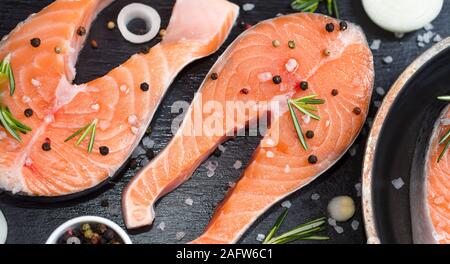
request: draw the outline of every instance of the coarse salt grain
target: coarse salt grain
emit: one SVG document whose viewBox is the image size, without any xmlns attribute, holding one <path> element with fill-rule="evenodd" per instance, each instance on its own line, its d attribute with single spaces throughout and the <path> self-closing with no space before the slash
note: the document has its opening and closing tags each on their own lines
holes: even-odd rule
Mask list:
<svg viewBox="0 0 450 264">
<path fill-rule="evenodd" d="M 370 49 L 374 50 L 378 50 L 381 46 L 381 40 L 377 39 L 375 40 L 373 40 L 371 46 L 370 44 Z"/>
<path fill-rule="evenodd" d="M 445 202 L 445 198 L 442 196 L 440 196 L 434 199 L 434 203 L 438 205 L 443 203 Z"/>
<path fill-rule="evenodd" d="M 311 120 L 311 117 L 308 115 L 303 115 L 303 117 L 302 118 L 305 124 L 309 124 Z"/>
<path fill-rule="evenodd" d="M 358 198 L 359 197 L 363 194 L 361 192 L 362 188 L 362 184 L 360 183 L 356 183 L 358 184 L 354 184 L 356 185 L 354 186 L 357 193 Z"/>
<path fill-rule="evenodd" d="M 442 41 L 442 39 L 441 35 L 438 34 L 437 33 L 433 39 L 433 42 L 437 43 L 438 42 Z"/>
<path fill-rule="evenodd" d="M 31 98 L 27 96 L 23 96 L 22 98 L 22 102 L 26 104 L 31 102 Z"/>
<path fill-rule="evenodd" d="M 285 200 L 287 201 L 282 202 L 281 206 L 285 208 L 290 208 L 292 205 L 290 201 L 289 200 Z"/>
<path fill-rule="evenodd" d="M 233 166 L 233 168 L 237 170 L 241 168 L 242 166 L 242 161 L 238 160 L 236 160 Z"/>
<path fill-rule="evenodd" d="M 27 157 L 25 161 L 25 165 L 27 166 L 31 166 L 33 162 L 32 162 L 31 158 Z"/>
<path fill-rule="evenodd" d="M 177 232 L 175 238 L 177 238 L 175 239 L 179 241 L 181 240 L 185 237 L 186 233 L 184 232 Z"/>
<path fill-rule="evenodd" d="M 383 58 L 383 62 L 386 64 L 391 64 L 393 61 L 393 57 L 391 56 L 387 56 Z"/>
<path fill-rule="evenodd" d="M 46 117 L 45 115 L 44 121 L 47 123 L 52 123 L 54 120 L 54 116 L 52 115 L 47 115 Z"/>
<path fill-rule="evenodd" d="M 145 137 L 142 141 L 142 143 L 145 148 L 149 149 L 153 148 L 153 147 L 155 143 L 152 139 L 149 138 L 151 137 Z"/>
<path fill-rule="evenodd" d="M 256 240 L 260 242 L 264 241 L 265 237 L 265 235 L 263 234 L 258 234 L 256 238 Z"/>
<path fill-rule="evenodd" d="M 341 226 L 336 226 L 338 225 L 334 226 L 335 231 L 339 234 L 341 234 L 345 231 L 344 230 Z"/>
<path fill-rule="evenodd" d="M 164 231 L 166 226 L 165 223 L 166 222 L 161 222 L 158 226 L 159 229 L 163 231 Z"/>
<path fill-rule="evenodd" d="M 311 196 L 311 200 L 316 201 L 320 199 L 320 195 L 317 193 L 313 193 Z"/>
<path fill-rule="evenodd" d="M 91 109 L 95 110 L 99 110 L 100 109 L 100 105 L 98 104 L 93 104 L 91 107 Z"/>
<path fill-rule="evenodd" d="M 430 31 L 434 29 L 434 25 L 430 23 L 429 23 L 425 25 L 424 28 L 426 31 Z"/>
<path fill-rule="evenodd" d="M 193 204 L 193 200 L 191 198 L 187 198 L 185 201 L 185 205 L 186 204 L 190 206 L 194 205 Z"/>
<path fill-rule="evenodd" d="M 274 153 L 271 151 L 267 151 L 266 153 L 266 157 L 271 158 L 275 157 L 274 156 Z"/>
<path fill-rule="evenodd" d="M 328 218 L 328 224 L 331 226 L 336 226 L 337 223 L 335 219 L 331 218 Z"/>
<path fill-rule="evenodd" d="M 357 220 L 353 220 L 351 223 L 351 225 L 352 229 L 356 231 L 357 229 L 358 231 L 359 223 Z"/>
<path fill-rule="evenodd" d="M 255 8 L 255 4 L 249 3 L 247 3 L 242 6 L 242 7 L 244 11 L 250 11 L 254 9 Z"/>
<path fill-rule="evenodd" d="M 135 125 L 137 122 L 137 116 L 135 115 L 130 115 L 128 118 L 128 123 L 132 125 Z"/>
<path fill-rule="evenodd" d="M 128 89 L 126 85 L 121 85 L 119 89 L 120 89 L 120 91 L 124 93 L 128 93 Z"/>
<path fill-rule="evenodd" d="M 405 183 L 404 182 L 402 178 L 401 177 L 393 180 L 391 181 L 393 182 L 391 182 L 395 189 L 399 190 L 400 189 L 404 186 Z"/>
<path fill-rule="evenodd" d="M 224 146 L 220 144 L 218 147 L 218 148 L 222 153 L 225 152 L 226 148 Z"/>
<path fill-rule="evenodd" d="M 212 170 L 208 171 L 207 172 L 207 177 L 211 178 L 212 177 L 215 175 L 215 171 L 210 171 Z"/>
<path fill-rule="evenodd" d="M 375 90 L 378 95 L 383 96 L 384 96 L 386 92 L 385 92 L 384 88 L 380 87 L 377 87 Z"/>
<path fill-rule="evenodd" d="M 286 173 L 288 173 L 292 170 L 291 169 L 289 165 L 286 165 L 284 169 L 285 174 Z"/>
<path fill-rule="evenodd" d="M 356 155 L 357 151 L 356 147 L 351 147 L 353 148 L 350 148 L 349 153 L 351 157 L 352 155 L 352 157 Z"/>
<path fill-rule="evenodd" d="M 375 102 L 374 100 L 374 105 L 377 109 L 378 108 L 382 105 L 382 102 L 377 100 Z"/>
<path fill-rule="evenodd" d="M 228 186 L 231 188 L 234 188 L 236 185 L 236 183 L 234 182 L 228 182 Z"/>
<path fill-rule="evenodd" d="M 296 60 L 291 58 L 291 59 L 288 60 L 288 61 L 285 65 L 287 71 L 289 72 L 293 72 L 297 69 L 298 63 Z"/>
<path fill-rule="evenodd" d="M 329 127 L 330 125 L 330 121 L 328 119 L 325 123 L 326 127 Z"/>
<path fill-rule="evenodd" d="M 3 139 L 7 137 L 7 135 L 4 131 L 0 131 L 0 139 Z"/>
<path fill-rule="evenodd" d="M 41 82 L 33 78 L 32 80 L 31 78 L 31 84 L 36 87 L 40 87 L 41 86 Z"/>
<path fill-rule="evenodd" d="M 272 80 L 273 76 L 272 73 L 268 72 L 263 72 L 265 73 L 261 73 L 258 75 L 258 79 L 262 82 L 265 82 L 271 80 Z"/>
<path fill-rule="evenodd" d="M 266 141 L 266 145 L 269 146 L 274 146 L 275 144 L 275 142 L 270 138 L 269 137 Z"/>
<path fill-rule="evenodd" d="M 139 128 L 132 126 L 131 129 L 132 133 L 136 135 L 139 133 Z"/>
</svg>

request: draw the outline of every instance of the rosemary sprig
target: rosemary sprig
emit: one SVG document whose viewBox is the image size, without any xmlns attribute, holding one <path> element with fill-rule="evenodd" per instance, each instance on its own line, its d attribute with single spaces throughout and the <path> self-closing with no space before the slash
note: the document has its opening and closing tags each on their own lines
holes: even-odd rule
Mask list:
<svg viewBox="0 0 450 264">
<path fill-rule="evenodd" d="M 11 58 L 11 54 L 8 54 L 0 63 L 0 78 L 3 78 L 8 79 L 9 83 L 10 93 L 11 97 L 14 93 L 15 89 L 15 80 L 14 75 L 12 71 L 10 62 Z"/>
<path fill-rule="evenodd" d="M 317 235 L 318 232 L 325 230 L 324 224 L 326 223 L 325 217 L 319 218 L 310 222 L 300 225 L 293 229 L 277 237 L 273 237 L 286 218 L 288 212 L 287 208 L 278 218 L 275 223 L 275 224 L 269 232 L 262 244 L 284 244 L 292 242 L 299 240 L 327 240 L 330 238 L 326 236 Z"/>
<path fill-rule="evenodd" d="M 438 158 L 437 163 L 439 163 L 446 153 L 450 146 L 450 128 L 441 139 L 440 138 L 439 145 L 441 145 L 445 143 L 445 145 L 443 149 Z M 438 100 L 450 102 L 450 96 L 440 96 L 439 95 Z"/>
<path fill-rule="evenodd" d="M 26 134 L 32 130 L 31 128 L 22 123 L 14 117 L 8 107 L 3 107 L 5 106 L 0 105 L 0 125 L 5 128 L 5 129 L 11 136 L 17 140 L 17 141 L 22 142 L 22 140 L 19 134 L 19 133 Z"/>
<path fill-rule="evenodd" d="M 322 2 L 325 0 L 294 0 L 291 4 L 292 8 L 297 11 L 314 13 L 318 8 L 320 2 Z M 327 0 L 327 10 L 329 15 L 332 16 L 336 17 L 338 19 L 340 18 L 340 14 L 337 3 L 337 0 Z"/>
<path fill-rule="evenodd" d="M 92 122 L 78 130 L 66 139 L 65 142 L 67 142 L 71 140 L 81 134 L 81 135 L 75 143 L 75 145 L 79 146 L 87 136 L 89 133 L 90 135 L 90 139 L 88 145 L 88 150 L 87 148 L 88 154 L 92 152 L 95 140 L 96 132 L 96 127 L 98 120 L 94 119 Z"/>
<path fill-rule="evenodd" d="M 294 107 L 304 114 L 307 115 L 316 120 L 320 120 L 320 116 L 312 112 L 317 112 L 318 108 L 314 105 L 324 104 L 326 102 L 322 99 L 316 99 L 317 95 L 306 96 L 301 98 L 295 99 L 289 99 L 287 103 L 289 108 L 289 109 L 297 134 L 302 145 L 305 150 L 308 150 L 308 146 L 306 141 L 298 119 L 297 115 L 294 110 Z"/>
</svg>

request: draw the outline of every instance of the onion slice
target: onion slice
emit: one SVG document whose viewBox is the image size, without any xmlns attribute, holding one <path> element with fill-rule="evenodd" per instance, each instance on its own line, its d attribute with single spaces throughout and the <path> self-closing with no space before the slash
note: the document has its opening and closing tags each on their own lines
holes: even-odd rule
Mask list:
<svg viewBox="0 0 450 264">
<path fill-rule="evenodd" d="M 5 218 L 2 212 L 0 210 L 0 244 L 5 244 L 7 236 L 8 229 L 7 227 L 7 223 Z"/>
<path fill-rule="evenodd" d="M 118 16 L 117 21 L 118 27 L 123 37 L 127 40 L 132 43 L 139 44 L 147 42 L 153 39 L 158 33 L 160 29 L 161 21 L 160 16 L 156 10 L 150 6 L 138 3 L 133 3 L 124 7 L 120 12 Z M 146 25 L 149 30 L 146 34 L 140 35 L 135 34 L 129 31 L 127 25 L 134 19 L 141 19 L 145 21 Z"/>
</svg>

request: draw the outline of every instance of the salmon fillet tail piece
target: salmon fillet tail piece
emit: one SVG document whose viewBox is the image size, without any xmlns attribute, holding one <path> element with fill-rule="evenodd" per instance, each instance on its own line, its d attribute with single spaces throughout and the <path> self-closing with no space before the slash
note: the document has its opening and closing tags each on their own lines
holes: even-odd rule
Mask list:
<svg viewBox="0 0 450 264">
<path fill-rule="evenodd" d="M 215 149 L 222 142 L 233 136 L 232 132 L 254 123 L 270 113 L 271 119 L 269 128 L 236 186 L 229 192 L 224 201 L 218 208 L 205 232 L 195 243 L 234 243 L 260 215 L 278 201 L 309 183 L 331 166 L 344 154 L 360 132 L 367 115 L 374 81 L 373 58 L 363 33 L 359 27 L 348 23 L 348 28 L 339 30 L 339 21 L 323 15 L 301 13 L 280 17 L 262 22 L 245 32 L 234 41 L 213 67 L 209 76 L 216 72 L 218 78 L 207 78 L 202 85 L 177 133 L 167 147 L 130 182 L 123 195 L 123 211 L 127 228 L 135 228 L 151 224 L 155 216 L 153 206 L 158 199 L 187 180 L 197 168 Z M 308 151 L 303 148 L 298 137 L 287 103 L 288 98 L 296 99 L 311 95 L 326 101 L 316 107 L 320 120 L 312 119 L 295 110 L 303 131 L 313 130 L 314 138 L 307 139 Z M 211 129 L 207 120 L 218 120 L 216 128 L 222 125 L 222 129 Z M 329 22 L 335 25 L 334 32 L 328 32 L 325 27 Z M 234 103 L 232 112 L 224 110 L 230 102 Z M 318 158 L 316 163 L 310 161 L 313 155 Z M 220 106 L 211 111 L 211 104 Z"/>
<path fill-rule="evenodd" d="M 426 161 L 426 167 L 424 177 L 420 179 L 412 178 L 412 188 L 417 191 L 411 194 L 411 210 L 414 242 L 421 244 L 450 244 L 450 156 L 447 150 L 439 161 L 438 160 L 446 145 L 447 141 L 439 145 L 440 140 L 444 137 L 450 128 L 449 124 L 445 124 L 440 120 L 447 120 L 450 116 L 450 107 L 445 108 L 440 118 L 437 122 L 431 140 L 428 152 L 428 158 Z"/>
<path fill-rule="evenodd" d="M 162 98 L 177 74 L 188 64 L 195 60 L 209 55 L 218 50 L 229 34 L 238 15 L 239 7 L 224 0 L 177 0 L 164 40 L 145 53 L 133 55 L 130 59 L 101 78 L 79 85 L 72 84 L 75 74 L 74 66 L 80 49 L 85 41 L 90 24 L 97 14 L 112 1 L 108 0 L 58 0 L 18 26 L 0 45 L 0 59 L 11 54 L 11 64 L 16 80 L 16 90 L 13 96 L 3 95 L 0 100 L 21 122 L 30 126 L 33 131 L 22 137 L 22 143 L 15 140 L 0 126 L 0 188 L 15 193 L 34 196 L 59 196 L 77 193 L 96 186 L 115 174 L 126 161 L 144 134 Z M 88 124 L 95 124 L 96 129 L 93 152 L 87 153 L 91 133 L 78 145 L 74 145 L 79 136 L 66 142 L 67 138 Z M 33 109 L 33 115 L 28 118 L 24 116 L 24 109 Z M 41 45 L 31 45 L 34 38 L 39 38 Z M 108 153 L 101 153 L 100 149 L 107 147 Z"/>
</svg>

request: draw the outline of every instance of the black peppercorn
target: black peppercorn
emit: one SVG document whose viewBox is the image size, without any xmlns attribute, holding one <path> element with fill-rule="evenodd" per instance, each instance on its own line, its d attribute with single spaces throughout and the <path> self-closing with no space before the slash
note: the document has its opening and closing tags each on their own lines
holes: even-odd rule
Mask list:
<svg viewBox="0 0 450 264">
<path fill-rule="evenodd" d="M 149 90 L 149 86 L 148 83 L 145 82 L 140 85 L 140 89 L 145 92 Z"/>
<path fill-rule="evenodd" d="M 311 164 L 316 164 L 318 160 L 316 156 L 314 155 L 310 155 L 308 158 L 308 162 Z"/>
<path fill-rule="evenodd" d="M 147 158 L 151 160 L 152 159 L 155 157 L 155 154 L 153 150 L 152 149 L 148 149 L 146 152 L 146 154 Z"/>
<path fill-rule="evenodd" d="M 144 54 L 148 54 L 149 52 L 149 48 L 148 47 L 145 47 L 141 48 L 141 49 L 140 53 Z"/>
<path fill-rule="evenodd" d="M 27 108 L 24 112 L 24 115 L 28 118 L 32 116 L 33 114 L 33 110 L 31 108 Z"/>
<path fill-rule="evenodd" d="M 36 48 L 40 46 L 41 42 L 42 41 L 38 38 L 34 38 L 30 40 L 31 47 L 32 46 Z"/>
<path fill-rule="evenodd" d="M 101 155 L 105 156 L 109 154 L 109 148 L 106 146 L 101 146 L 100 148 L 99 146 L 99 151 Z"/>
<path fill-rule="evenodd" d="M 337 89 L 333 89 L 331 92 L 332 96 L 337 96 L 339 93 Z"/>
<path fill-rule="evenodd" d="M 136 159 L 131 159 L 129 163 L 129 168 L 134 170 L 135 169 L 138 167 L 138 163 Z"/>
<path fill-rule="evenodd" d="M 49 151 L 51 150 L 51 146 L 50 142 L 46 142 L 42 144 L 42 149 L 45 151 Z"/>
<path fill-rule="evenodd" d="M 283 81 L 282 80 L 281 76 L 277 75 L 273 77 L 273 81 L 275 84 L 279 84 Z"/>
<path fill-rule="evenodd" d="M 215 157 L 220 157 L 222 153 L 222 151 L 218 148 L 217 147 L 213 154 Z"/>
<path fill-rule="evenodd" d="M 241 89 L 240 92 L 241 94 L 245 94 L 245 95 L 249 93 L 249 89 L 245 88 Z"/>
<path fill-rule="evenodd" d="M 314 132 L 310 130 L 309 129 L 306 133 L 306 137 L 309 139 L 312 139 L 314 136 Z"/>
<path fill-rule="evenodd" d="M 86 33 L 86 29 L 84 27 L 80 26 L 77 30 L 77 34 L 80 36 L 84 36 Z"/>
<path fill-rule="evenodd" d="M 357 107 L 356 106 L 353 110 L 353 113 L 356 115 L 360 115 L 362 111 L 361 112 L 361 108 Z"/>
<path fill-rule="evenodd" d="M 333 23 L 329 23 L 325 25 L 327 26 L 325 27 L 327 32 L 331 32 L 330 33 L 334 31 L 335 27 Z"/>
<path fill-rule="evenodd" d="M 114 239 L 114 237 L 115 235 L 113 230 L 109 229 L 105 231 L 103 235 L 103 236 L 105 239 L 110 241 L 110 240 Z"/>
<path fill-rule="evenodd" d="M 108 207 L 109 205 L 109 204 L 108 200 L 101 200 L 101 204 L 100 202 L 101 207 Z"/>
<path fill-rule="evenodd" d="M 211 77 L 212 80 L 217 80 L 218 78 L 218 74 L 216 73 L 212 73 L 210 77 Z"/>
<path fill-rule="evenodd" d="M 341 32 L 342 31 L 343 31 L 347 30 L 348 26 L 348 25 L 345 21 L 341 21 L 339 24 Z"/>
<path fill-rule="evenodd" d="M 300 83 L 300 88 L 303 90 L 307 90 L 309 86 L 308 82 L 304 81 Z"/>
</svg>

